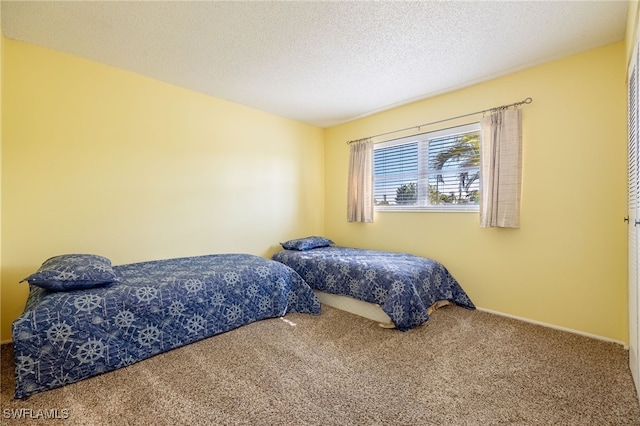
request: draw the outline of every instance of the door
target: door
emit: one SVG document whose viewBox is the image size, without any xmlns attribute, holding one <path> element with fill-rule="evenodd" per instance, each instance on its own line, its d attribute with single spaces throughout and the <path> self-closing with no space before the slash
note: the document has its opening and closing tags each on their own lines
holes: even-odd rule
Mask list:
<svg viewBox="0 0 640 426">
<path fill-rule="evenodd" d="M 628 247 L 629 253 L 628 270 L 629 324 L 629 358 L 630 368 L 636 388 L 640 395 L 640 356 L 639 352 L 640 336 L 640 309 L 639 299 L 640 295 L 638 274 L 639 252 L 640 215 L 638 214 L 640 209 L 640 157 L 639 150 L 640 126 L 638 77 L 638 42 L 637 39 L 629 68 L 628 97 L 628 222 Z"/>
</svg>

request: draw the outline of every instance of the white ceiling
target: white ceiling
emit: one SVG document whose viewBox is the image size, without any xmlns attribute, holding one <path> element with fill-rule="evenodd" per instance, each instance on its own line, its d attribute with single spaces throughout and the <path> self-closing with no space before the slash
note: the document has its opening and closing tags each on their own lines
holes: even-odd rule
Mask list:
<svg viewBox="0 0 640 426">
<path fill-rule="evenodd" d="M 217 97 L 318 126 L 325 127 L 413 101 L 446 92 L 537 64 L 618 41 L 624 38 L 628 1 L 576 1 L 545 1 L 378 1 L 359 2 L 337 1 L 238 2 L 202 1 L 196 2 L 120 1 L 26 2 L 1 1 L 2 31 L 6 37 L 69 53 Z"/>
</svg>

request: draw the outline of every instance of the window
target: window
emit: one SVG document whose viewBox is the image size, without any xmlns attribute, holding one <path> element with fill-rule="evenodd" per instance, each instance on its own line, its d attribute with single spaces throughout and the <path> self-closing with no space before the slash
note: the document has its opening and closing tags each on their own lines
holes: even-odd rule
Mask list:
<svg viewBox="0 0 640 426">
<path fill-rule="evenodd" d="M 374 146 L 374 201 L 376 210 L 478 211 L 480 180 L 480 127 L 478 123 L 457 127 L 379 143 Z"/>
</svg>

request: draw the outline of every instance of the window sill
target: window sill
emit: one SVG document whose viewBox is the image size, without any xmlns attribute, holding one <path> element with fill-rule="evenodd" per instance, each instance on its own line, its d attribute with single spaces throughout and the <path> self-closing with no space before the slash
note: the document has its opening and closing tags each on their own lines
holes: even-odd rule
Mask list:
<svg viewBox="0 0 640 426">
<path fill-rule="evenodd" d="M 385 206 L 386 207 L 377 206 L 373 207 L 375 212 L 393 212 L 397 213 L 408 212 L 423 212 L 428 213 L 432 212 L 443 213 L 479 213 L 479 205 L 459 205 L 457 206 L 450 206 L 436 207 L 432 206 L 426 207 L 405 207 Z"/>
</svg>

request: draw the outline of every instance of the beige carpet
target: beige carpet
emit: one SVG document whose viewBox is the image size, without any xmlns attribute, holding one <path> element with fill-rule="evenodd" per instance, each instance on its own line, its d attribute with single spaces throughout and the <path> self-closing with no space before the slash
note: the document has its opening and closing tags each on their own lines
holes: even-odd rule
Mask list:
<svg viewBox="0 0 640 426">
<path fill-rule="evenodd" d="M 620 346 L 455 306 L 438 309 L 426 325 L 406 333 L 380 328 L 370 321 L 325 306 L 320 316 L 290 314 L 284 319 L 262 321 L 149 359 L 129 367 L 21 400 L 13 400 L 13 353 L 10 345 L 1 346 L 1 424 L 128 425 L 478 425 L 509 424 L 532 425 L 640 425 L 640 409 L 627 364 L 628 353 Z M 65 420 L 12 419 L 16 412 L 35 417 L 57 412 Z"/>
</svg>

